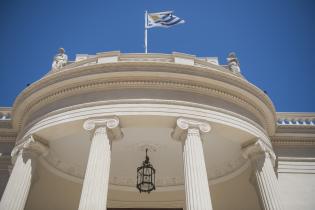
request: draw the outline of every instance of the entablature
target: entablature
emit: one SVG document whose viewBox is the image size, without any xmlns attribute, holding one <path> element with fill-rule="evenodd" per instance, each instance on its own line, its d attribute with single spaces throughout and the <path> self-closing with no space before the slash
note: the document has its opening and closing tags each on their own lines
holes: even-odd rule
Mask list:
<svg viewBox="0 0 315 210">
<path fill-rule="evenodd" d="M 276 119 L 274 106 L 268 96 L 258 88 L 246 80 L 238 73 L 232 72 L 224 66 L 220 66 L 216 60 L 212 58 L 196 58 L 195 56 L 179 53 L 174 53 L 169 55 L 163 54 L 122 54 L 119 52 L 115 51 L 113 52 L 100 53 L 94 56 L 80 59 L 73 63 L 69 64 L 58 70 L 53 70 L 43 77 L 43 78 L 27 87 L 17 98 L 13 107 L 13 124 L 14 128 L 19 129 L 28 121 L 27 117 L 38 110 L 57 101 L 85 94 L 93 94 L 99 91 L 105 92 L 111 90 L 127 90 L 131 92 L 136 89 L 162 91 L 178 91 L 187 93 L 185 100 L 196 103 L 199 101 L 189 101 L 189 94 L 193 94 L 198 95 L 202 98 L 207 98 L 214 97 L 231 104 L 230 107 L 234 106 L 244 110 L 254 116 L 252 119 L 262 126 L 270 136 L 275 132 Z M 85 96 L 80 103 L 90 103 L 94 101 L 84 101 Z M 151 94 L 144 98 L 151 99 Z M 161 94 L 159 99 L 163 99 L 163 92 Z"/>
<path fill-rule="evenodd" d="M 315 113 L 283 112 L 276 113 L 277 117 L 277 124 L 276 131 L 275 135 L 271 137 L 272 142 L 274 146 L 315 146 Z"/>
</svg>

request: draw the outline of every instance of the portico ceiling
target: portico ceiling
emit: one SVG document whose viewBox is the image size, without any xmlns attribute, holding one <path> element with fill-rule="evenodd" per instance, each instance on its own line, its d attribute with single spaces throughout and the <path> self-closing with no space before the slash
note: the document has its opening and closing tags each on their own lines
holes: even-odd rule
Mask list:
<svg viewBox="0 0 315 210">
<path fill-rule="evenodd" d="M 172 139 L 171 134 L 175 125 L 176 118 L 172 117 L 152 116 L 120 116 L 121 127 L 124 134 L 123 140 L 112 141 L 112 155 L 110 177 L 110 181 L 111 187 L 122 188 L 131 190 L 135 190 L 136 172 L 136 168 L 143 162 L 145 155 L 144 149 L 149 147 L 149 152 L 150 160 L 157 171 L 156 178 L 156 182 L 158 190 L 166 190 L 183 187 L 182 143 Z M 50 149 L 48 156 L 42 158 L 41 162 L 53 173 L 71 181 L 78 182 L 82 182 L 88 158 L 90 144 L 91 134 L 83 129 L 83 120 L 69 122 L 55 125 L 38 131 L 36 135 L 39 139 L 43 139 L 48 142 Z M 210 182 L 219 182 L 234 177 L 246 165 L 246 161 L 241 155 L 240 151 L 241 144 L 253 138 L 252 135 L 241 130 L 217 123 L 210 123 L 212 130 L 203 136 L 204 142 L 204 150 L 208 176 Z"/>
</svg>

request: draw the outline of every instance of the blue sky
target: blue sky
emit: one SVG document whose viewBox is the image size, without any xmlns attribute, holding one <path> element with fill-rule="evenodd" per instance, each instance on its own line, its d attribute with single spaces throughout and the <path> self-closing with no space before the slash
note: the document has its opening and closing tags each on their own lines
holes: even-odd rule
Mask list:
<svg viewBox="0 0 315 210">
<path fill-rule="evenodd" d="M 34 82 L 43 76 L 50 70 L 52 59 L 58 48 L 64 47 L 71 61 L 75 58 L 75 54 L 85 53 L 90 54 L 105 51 L 119 50 L 124 53 L 143 52 L 144 26 L 144 11 L 148 10 L 152 12 L 174 10 L 176 15 L 185 19 L 186 23 L 169 29 L 155 28 L 149 30 L 149 52 L 170 53 L 174 51 L 192 54 L 202 57 L 207 56 L 218 56 L 221 64 L 225 64 L 228 52 L 235 51 L 240 60 L 242 72 L 246 79 L 267 92 L 279 112 L 315 112 L 315 15 L 315 1 L 311 0 L 228 0 L 161 1 L 129 0 L 91 0 L 87 1 L 71 0 L 27 0 L 0 0 L 0 25 L 1 29 L 0 38 L 0 72 L 1 80 L 0 87 L 1 93 L 0 106 L 12 106 L 17 95 L 25 88 L 26 84 Z"/>
</svg>

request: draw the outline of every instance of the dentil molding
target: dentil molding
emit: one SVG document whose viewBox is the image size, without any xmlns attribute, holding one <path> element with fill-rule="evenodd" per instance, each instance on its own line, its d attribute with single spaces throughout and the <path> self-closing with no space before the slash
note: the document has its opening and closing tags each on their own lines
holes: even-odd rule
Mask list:
<svg viewBox="0 0 315 210">
<path fill-rule="evenodd" d="M 269 98 L 260 90 L 245 80 L 221 71 L 205 69 L 195 67 L 179 65 L 165 65 L 165 63 L 147 63 L 139 62 L 129 63 L 120 63 L 119 65 L 99 64 L 95 66 L 87 66 L 59 72 L 45 77 L 33 84 L 17 98 L 13 108 L 14 118 L 14 126 L 19 127 L 23 125 L 24 113 L 30 114 L 40 107 L 42 107 L 56 100 L 87 91 L 90 89 L 96 89 L 137 88 L 158 88 L 197 92 L 218 97 L 239 105 L 244 108 L 255 114 L 260 121 L 266 123 L 264 126 L 273 134 L 275 125 L 274 126 L 275 117 L 274 108 Z M 108 81 L 100 79 L 92 79 L 82 80 L 83 76 L 90 77 L 97 74 L 129 74 L 126 72 L 134 71 L 135 67 L 137 70 L 133 77 L 127 76 L 106 77 Z M 214 84 L 200 80 L 206 80 L 208 79 L 215 80 L 229 84 L 229 88 L 215 87 Z M 155 80 L 148 74 L 156 71 L 163 72 L 164 76 Z M 175 74 L 191 79 L 181 79 L 169 76 Z M 60 82 L 65 84 L 60 84 L 55 88 L 49 88 L 49 86 L 53 86 Z M 191 74 L 196 77 L 186 77 Z M 74 80 L 71 83 L 66 80 Z M 196 78 L 201 78 L 198 82 Z"/>
</svg>

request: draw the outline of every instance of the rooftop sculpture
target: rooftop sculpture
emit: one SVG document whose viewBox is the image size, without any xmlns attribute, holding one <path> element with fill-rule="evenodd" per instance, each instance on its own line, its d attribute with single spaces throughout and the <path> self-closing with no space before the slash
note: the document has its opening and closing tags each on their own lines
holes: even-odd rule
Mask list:
<svg viewBox="0 0 315 210">
<path fill-rule="evenodd" d="M 238 73 L 242 72 L 240 70 L 240 64 L 238 58 L 237 58 L 235 53 L 233 52 L 229 53 L 227 60 L 228 62 L 228 68 L 234 73 Z"/>
<path fill-rule="evenodd" d="M 65 52 L 64 48 L 59 48 L 59 53 L 54 56 L 54 59 L 52 65 L 52 69 L 55 70 L 59 70 L 64 66 L 66 65 L 68 61 L 68 57 L 65 53 Z"/>
</svg>

